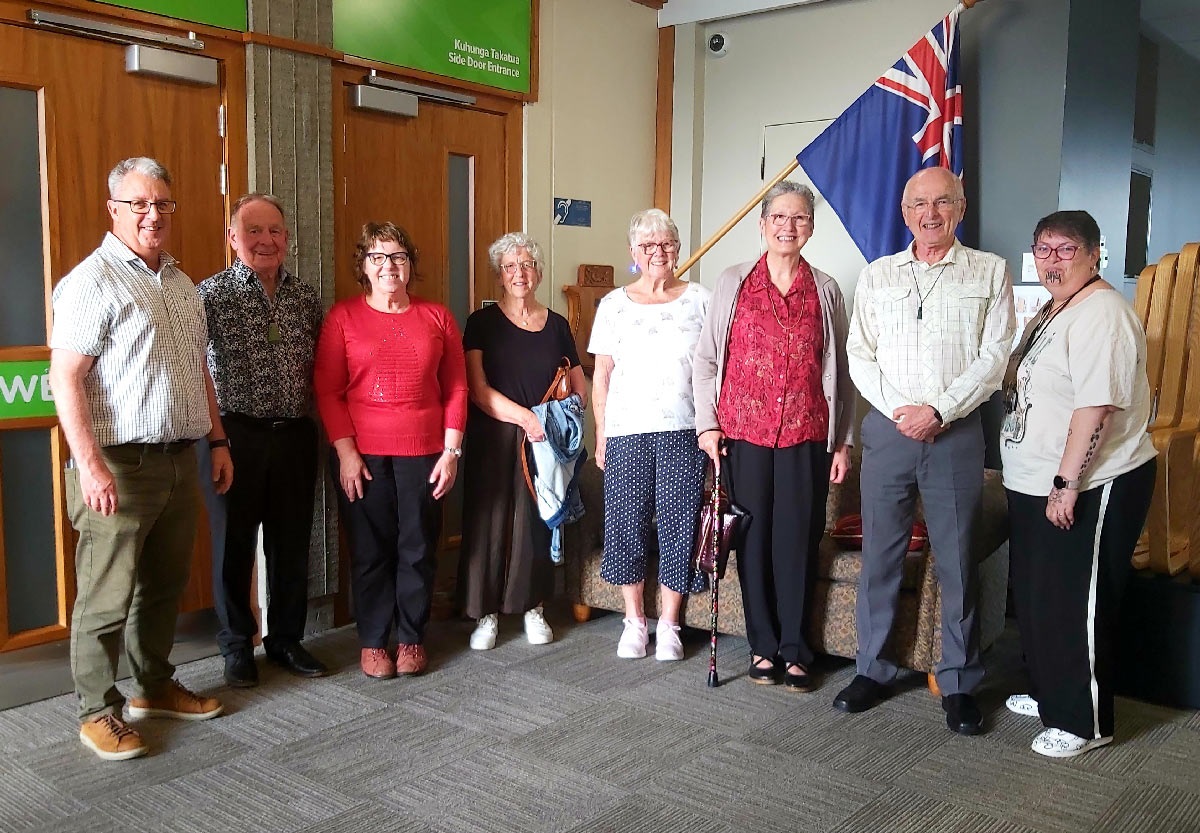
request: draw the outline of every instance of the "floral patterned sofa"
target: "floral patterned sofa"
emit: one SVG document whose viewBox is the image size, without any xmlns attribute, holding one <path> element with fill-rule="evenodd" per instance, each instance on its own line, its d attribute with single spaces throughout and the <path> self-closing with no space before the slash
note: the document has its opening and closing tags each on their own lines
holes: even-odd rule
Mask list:
<svg viewBox="0 0 1200 833">
<path fill-rule="evenodd" d="M 930 687 L 934 686 L 932 671 L 941 658 L 940 592 L 929 547 L 906 558 L 897 616 L 887 649 L 900 666 L 929 674 Z M 594 608 L 623 612 L 621 590 L 600 579 L 599 572 L 603 546 L 603 475 L 590 460 L 580 478 L 581 495 L 588 513 L 579 523 L 565 527 L 566 593 L 575 606 L 576 618 L 584 622 Z M 855 605 L 862 552 L 839 549 L 827 533 L 820 544 L 815 588 L 808 635 L 815 651 L 853 659 L 856 649 Z M 979 561 L 979 616 L 981 648 L 988 648 L 1004 628 L 1008 579 L 1007 504 L 999 472 L 985 471 L 982 519 L 977 532 L 977 557 Z M 735 553 L 720 589 L 718 628 L 721 633 L 746 635 Z M 826 529 L 831 529 L 838 516 L 859 512 L 858 459 L 844 484 L 832 486 L 827 504 Z M 710 624 L 710 595 L 706 592 L 688 597 L 683 614 L 683 624 L 707 630 Z M 647 617 L 657 617 L 657 585 L 648 581 L 645 601 Z M 652 556 L 650 574 L 655 575 L 658 568 Z"/>
</svg>

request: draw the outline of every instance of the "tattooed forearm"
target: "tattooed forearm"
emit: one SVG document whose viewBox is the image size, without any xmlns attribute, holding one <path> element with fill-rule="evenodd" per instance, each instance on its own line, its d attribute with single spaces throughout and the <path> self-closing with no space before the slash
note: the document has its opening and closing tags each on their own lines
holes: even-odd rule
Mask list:
<svg viewBox="0 0 1200 833">
<path fill-rule="evenodd" d="M 1100 443 L 1100 439 L 1108 414 L 1105 413 L 1089 438 L 1089 444 L 1080 469 L 1080 475 L 1087 471 L 1096 454 Z"/>
</svg>

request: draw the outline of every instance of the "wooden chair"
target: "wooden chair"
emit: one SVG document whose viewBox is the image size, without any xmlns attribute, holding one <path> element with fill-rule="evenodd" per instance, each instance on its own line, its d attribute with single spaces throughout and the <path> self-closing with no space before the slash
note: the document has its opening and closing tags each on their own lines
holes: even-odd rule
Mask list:
<svg viewBox="0 0 1200 833">
<path fill-rule="evenodd" d="M 597 306 L 602 298 L 614 289 L 614 267 L 608 265 L 582 264 L 578 267 L 577 284 L 564 286 L 562 291 L 567 300 L 567 320 L 575 340 L 581 364 L 586 374 L 590 376 L 594 370 L 594 356 L 587 349 Z"/>
<path fill-rule="evenodd" d="M 1146 549 L 1135 555 L 1134 566 L 1147 567 L 1158 574 L 1175 575 L 1188 566 L 1188 548 L 1194 514 L 1195 445 L 1200 429 L 1200 305 L 1192 301 L 1200 285 L 1200 243 L 1189 243 L 1176 255 L 1166 255 L 1157 268 L 1152 289 L 1147 324 L 1148 361 L 1147 370 L 1155 396 L 1156 412 L 1148 429 L 1159 456 L 1155 490 L 1146 531 Z M 1157 355 L 1152 367 L 1150 344 L 1153 330 Z M 1167 271 L 1173 272 L 1173 279 L 1164 277 Z"/>
</svg>

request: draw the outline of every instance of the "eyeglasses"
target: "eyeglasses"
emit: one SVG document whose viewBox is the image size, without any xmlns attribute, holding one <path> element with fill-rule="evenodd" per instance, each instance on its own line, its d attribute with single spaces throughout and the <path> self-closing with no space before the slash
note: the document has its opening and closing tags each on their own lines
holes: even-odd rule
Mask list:
<svg viewBox="0 0 1200 833">
<path fill-rule="evenodd" d="M 147 215 L 153 206 L 160 214 L 170 214 L 175 212 L 177 206 L 177 202 L 173 200 L 166 200 L 150 201 L 142 199 L 126 200 L 118 200 L 114 199 L 110 202 L 126 204 L 129 206 L 132 213 L 139 215 Z"/>
<path fill-rule="evenodd" d="M 637 244 L 643 253 L 648 256 L 654 254 L 656 250 L 660 250 L 665 254 L 673 254 L 679 251 L 680 245 L 678 241 L 666 241 L 664 242 L 648 242 Z"/>
<path fill-rule="evenodd" d="M 939 212 L 947 210 L 952 206 L 962 201 L 962 198 L 955 198 L 941 197 L 932 201 L 924 199 L 919 199 L 903 204 L 909 209 L 920 212 L 925 210 L 932 206 Z"/>
<path fill-rule="evenodd" d="M 786 225 L 806 225 L 811 223 L 814 217 L 810 214 L 788 215 L 780 213 L 767 214 L 767 218 L 774 227 L 783 227 Z"/>
<path fill-rule="evenodd" d="M 1031 248 L 1033 255 L 1040 260 L 1045 260 L 1053 253 L 1057 255 L 1058 259 L 1063 261 L 1072 260 L 1081 247 L 1075 244 L 1063 244 L 1057 247 L 1052 247 L 1043 243 L 1033 244 Z"/>
<path fill-rule="evenodd" d="M 385 262 L 390 260 L 393 265 L 402 266 L 410 262 L 410 257 L 408 252 L 401 251 L 392 253 L 374 252 L 370 252 L 366 254 L 366 260 L 375 266 L 382 266 Z"/>
<path fill-rule="evenodd" d="M 523 261 L 507 263 L 501 265 L 501 269 L 505 274 L 514 275 L 518 270 L 525 271 L 536 271 L 538 265 L 536 261 L 529 260 Z"/>
</svg>

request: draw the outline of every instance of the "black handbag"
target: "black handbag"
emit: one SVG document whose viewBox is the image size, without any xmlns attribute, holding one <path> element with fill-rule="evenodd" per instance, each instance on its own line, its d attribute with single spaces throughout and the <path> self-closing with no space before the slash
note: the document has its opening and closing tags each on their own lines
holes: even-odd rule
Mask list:
<svg viewBox="0 0 1200 833">
<path fill-rule="evenodd" d="M 710 460 L 705 485 L 706 499 L 700 508 L 694 550 L 694 562 L 696 569 L 720 580 L 724 578 L 730 553 L 744 531 L 743 527 L 749 522 L 749 514 L 743 509 L 732 503 L 721 486 L 720 472 Z"/>
</svg>

